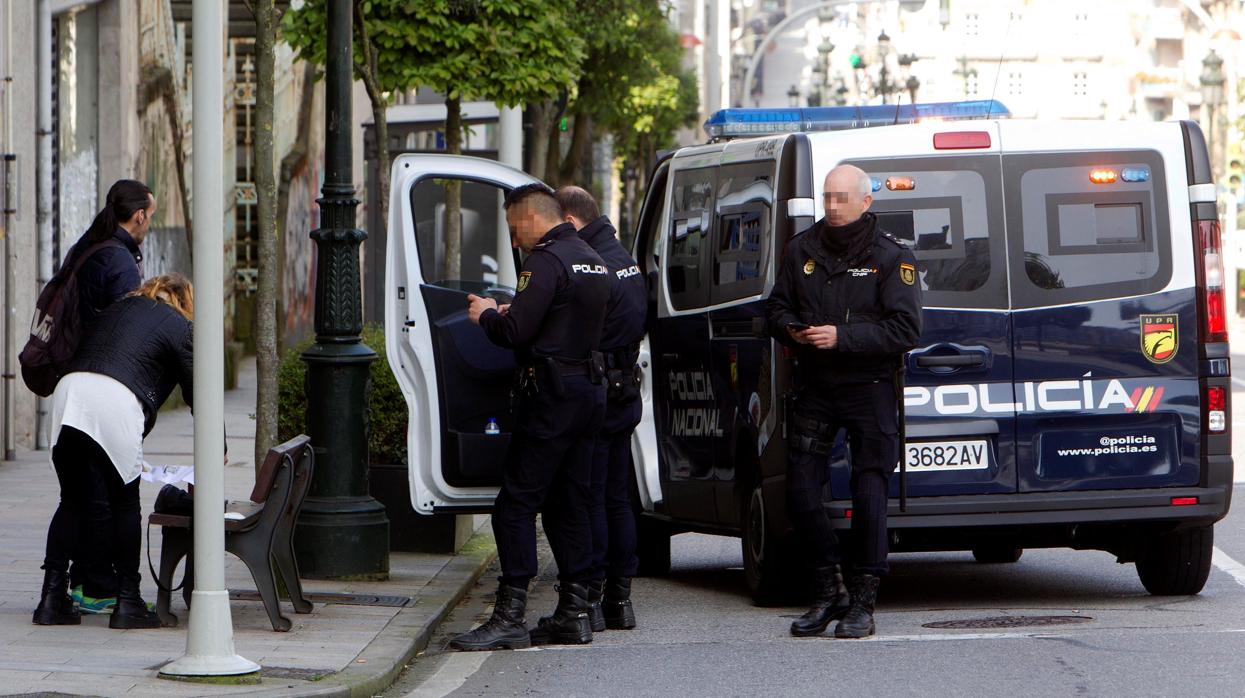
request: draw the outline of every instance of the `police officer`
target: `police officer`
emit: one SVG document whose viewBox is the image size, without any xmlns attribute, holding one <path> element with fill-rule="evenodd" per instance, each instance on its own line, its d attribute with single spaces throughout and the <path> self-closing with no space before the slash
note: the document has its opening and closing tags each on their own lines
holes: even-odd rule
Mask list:
<svg viewBox="0 0 1245 698">
<path fill-rule="evenodd" d="M 870 177 L 858 168 L 846 164 L 833 169 L 824 181 L 824 218 L 789 243 L 767 309 L 770 334 L 795 351 L 797 360 L 795 405 L 789 421 L 789 458 L 786 482 L 788 514 L 814 561 L 817 590 L 812 608 L 790 626 L 794 636 L 820 635 L 832 620 L 841 619 L 834 631 L 837 638 L 862 638 L 875 633 L 873 614 L 879 582 L 887 571 L 887 529 L 888 481 L 900 458 L 901 444 L 898 403 L 903 354 L 915 346 L 921 331 L 921 296 L 914 255 L 905 244 L 880 228 L 875 215 L 866 212 L 872 202 Z M 845 586 L 839 564 L 845 561 L 820 497 L 830 447 L 840 426 L 847 431 L 851 453 L 852 539 L 850 582 Z"/>
<path fill-rule="evenodd" d="M 551 189 L 542 184 L 530 184 L 511 191 L 504 204 L 513 244 L 528 253 L 512 304 L 499 307 L 494 300 L 469 294 L 469 319 L 481 326 L 491 341 L 515 351 L 519 377 L 516 387 L 516 424 L 506 462 L 503 484 L 496 500 L 492 520 L 501 566 L 496 606 L 489 621 L 450 642 L 459 650 L 486 650 L 527 647 L 532 643 L 591 643 L 587 582 L 592 576 L 592 555 L 588 516 L 593 444 L 605 411 L 605 385 L 598 347 L 611 283 L 605 264 L 565 221 Z M 545 529 L 559 564 L 559 600 L 552 616 L 543 619 L 529 635 L 525 621 L 528 582 L 537 574 L 535 515 L 544 507 Z M 545 505 L 556 501 L 556 513 Z"/>
<path fill-rule="evenodd" d="M 630 598 L 631 579 L 636 571 L 636 523 L 629 490 L 631 467 L 631 436 L 642 415 L 642 403 L 639 399 L 640 375 L 637 364 L 640 343 L 646 331 L 647 289 L 637 263 L 618 240 L 617 232 L 607 217 L 601 215 L 593 196 L 578 186 L 563 186 L 556 195 L 566 215 L 566 220 L 575 226 L 580 237 L 600 255 L 615 280 L 607 308 L 601 345 L 607 369 L 607 404 L 604 423 L 596 441 L 592 474 L 592 504 L 590 512 L 595 574 L 589 586 L 593 630 L 635 628 L 636 622 Z"/>
</svg>

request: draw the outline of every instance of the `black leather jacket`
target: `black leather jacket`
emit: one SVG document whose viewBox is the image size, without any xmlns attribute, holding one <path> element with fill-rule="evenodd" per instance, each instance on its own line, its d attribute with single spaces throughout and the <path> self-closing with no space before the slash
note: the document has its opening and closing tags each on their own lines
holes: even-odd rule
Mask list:
<svg viewBox="0 0 1245 698">
<path fill-rule="evenodd" d="M 124 228 L 118 227 L 113 238 L 121 244 L 100 249 L 88 259 L 78 273 L 79 311 L 83 324 L 89 323 L 106 307 L 137 289 L 142 282 L 140 265 L 142 256 L 139 246 Z M 83 235 L 66 256 L 64 265 L 72 265 L 77 255 L 94 244 Z"/>
<path fill-rule="evenodd" d="M 168 305 L 142 297 L 127 297 L 108 306 L 86 328 L 77 352 L 67 372 L 90 372 L 108 376 L 124 384 L 135 394 L 143 408 L 145 417 L 144 437 L 155 426 L 157 410 L 167 399 L 175 386 L 180 385 L 185 402 L 193 406 L 193 343 L 192 324 Z"/>
</svg>

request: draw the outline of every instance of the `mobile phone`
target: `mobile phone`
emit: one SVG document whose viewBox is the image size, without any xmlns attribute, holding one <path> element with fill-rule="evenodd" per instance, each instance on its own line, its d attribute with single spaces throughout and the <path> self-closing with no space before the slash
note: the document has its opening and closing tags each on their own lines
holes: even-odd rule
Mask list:
<svg viewBox="0 0 1245 698">
<path fill-rule="evenodd" d="M 810 325 L 800 322 L 790 322 L 786 324 L 787 329 L 794 332 L 799 332 L 810 329 Z"/>
</svg>

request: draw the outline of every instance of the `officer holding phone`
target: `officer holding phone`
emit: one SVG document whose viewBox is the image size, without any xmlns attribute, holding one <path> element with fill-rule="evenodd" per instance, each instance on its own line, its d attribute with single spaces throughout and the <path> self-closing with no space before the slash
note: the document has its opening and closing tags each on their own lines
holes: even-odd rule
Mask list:
<svg viewBox="0 0 1245 698">
<path fill-rule="evenodd" d="M 769 332 L 778 341 L 796 350 L 795 400 L 789 423 L 787 488 L 787 512 L 813 558 L 817 591 L 812 608 L 790 626 L 793 636 L 821 634 L 836 619 L 835 637 L 862 638 L 875 633 L 873 614 L 880 578 L 887 573 L 887 514 L 889 478 L 900 458 L 902 445 L 899 403 L 903 355 L 917 345 L 921 330 L 921 294 L 915 257 L 907 245 L 879 227 L 876 216 L 867 212 L 872 202 L 871 178 L 856 166 L 842 165 L 828 173 L 823 186 L 825 217 L 789 242 L 767 308 Z M 824 509 L 821 494 L 830 448 L 840 427 L 846 429 L 851 450 L 852 548 L 844 557 Z M 850 579 L 845 586 L 840 563 L 850 563 Z"/>
</svg>

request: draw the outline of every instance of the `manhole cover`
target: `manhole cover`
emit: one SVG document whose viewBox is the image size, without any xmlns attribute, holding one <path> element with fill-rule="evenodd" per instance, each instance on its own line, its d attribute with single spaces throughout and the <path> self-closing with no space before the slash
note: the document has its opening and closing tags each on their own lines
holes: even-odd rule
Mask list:
<svg viewBox="0 0 1245 698">
<path fill-rule="evenodd" d="M 311 603 L 387 607 L 406 607 L 412 602 L 412 597 L 406 596 L 379 595 L 373 594 L 320 593 L 310 593 L 305 595 Z M 231 600 L 263 601 L 257 591 L 232 589 L 229 592 Z"/>
<path fill-rule="evenodd" d="M 1009 616 L 942 621 L 923 624 L 922 627 L 934 629 L 991 629 L 1078 624 L 1094 621 L 1092 617 L 1079 616 Z"/>
</svg>

